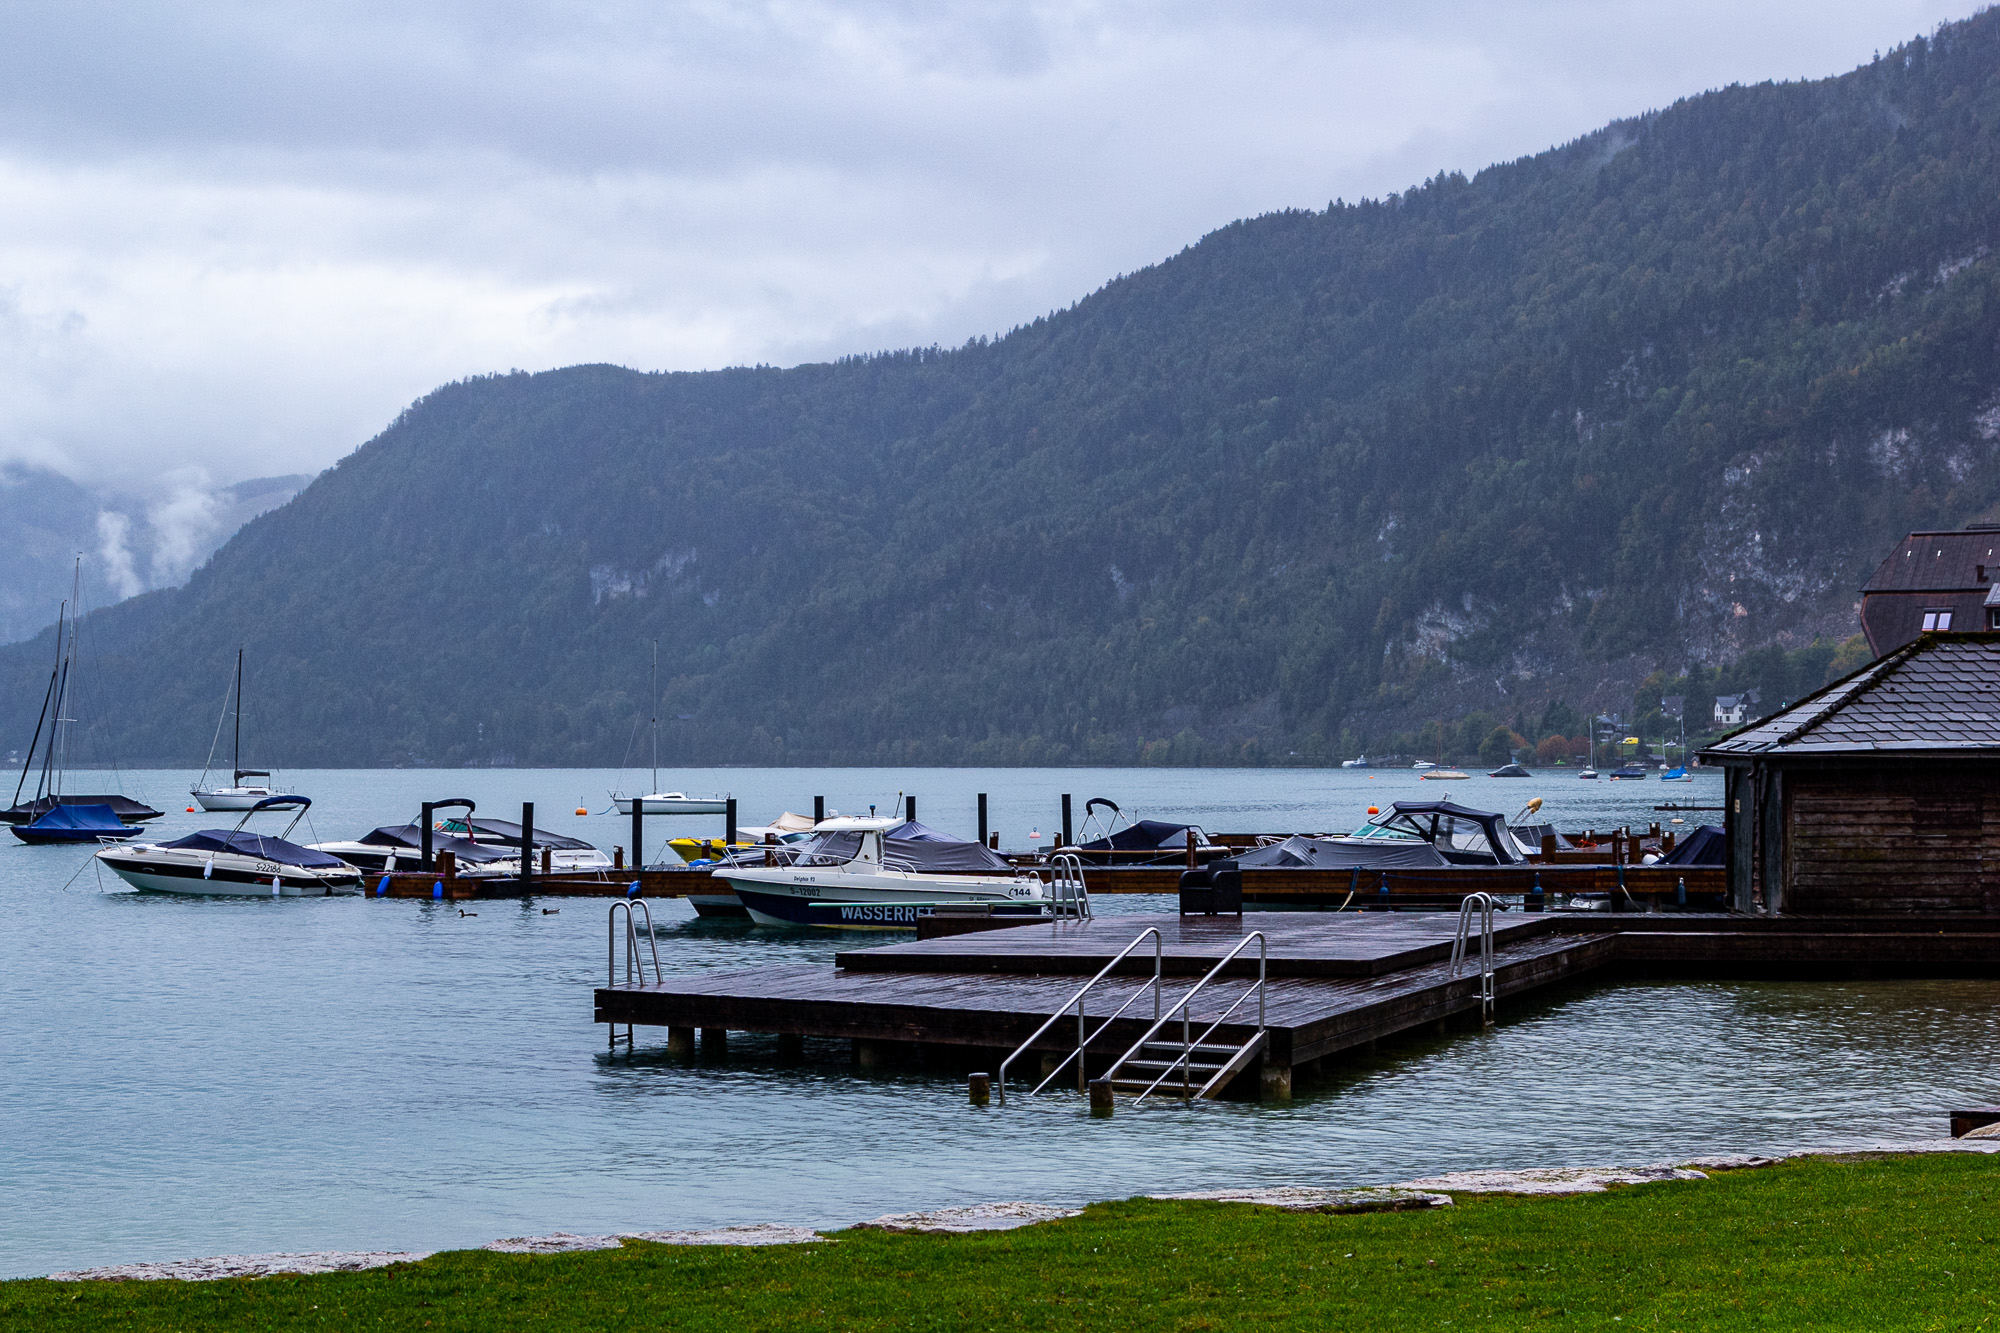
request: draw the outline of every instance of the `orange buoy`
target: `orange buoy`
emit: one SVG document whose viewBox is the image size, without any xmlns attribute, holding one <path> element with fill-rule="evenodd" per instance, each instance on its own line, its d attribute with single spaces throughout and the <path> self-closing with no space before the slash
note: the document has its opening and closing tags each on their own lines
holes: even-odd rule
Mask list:
<svg viewBox="0 0 2000 1333">
<path fill-rule="evenodd" d="M 580 817 L 588 815 L 585 807 L 579 807 L 575 810 L 575 814 Z"/>
<path fill-rule="evenodd" d="M 1379 808 L 1375 806 L 1369 806 L 1367 812 L 1370 816 L 1379 814 Z"/>
<path fill-rule="evenodd" d="M 189 806 L 191 807 L 186 807 L 186 812 L 191 813 L 195 813 L 195 807 Z"/>
</svg>

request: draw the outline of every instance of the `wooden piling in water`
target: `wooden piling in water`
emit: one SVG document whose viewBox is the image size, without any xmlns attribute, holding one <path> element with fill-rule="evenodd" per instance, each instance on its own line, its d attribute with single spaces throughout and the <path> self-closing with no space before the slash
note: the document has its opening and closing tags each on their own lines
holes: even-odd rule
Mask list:
<svg viewBox="0 0 2000 1333">
<path fill-rule="evenodd" d="M 522 808 L 521 826 L 522 830 L 522 840 L 520 864 L 524 890 L 532 891 L 534 874 L 533 854 L 534 812 L 534 802 L 524 802 Z"/>
</svg>

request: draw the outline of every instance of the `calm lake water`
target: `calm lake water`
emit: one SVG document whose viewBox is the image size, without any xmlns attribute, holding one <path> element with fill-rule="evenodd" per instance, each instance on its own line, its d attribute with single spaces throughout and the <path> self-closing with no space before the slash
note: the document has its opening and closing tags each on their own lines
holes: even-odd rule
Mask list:
<svg viewBox="0 0 2000 1333">
<path fill-rule="evenodd" d="M 1001 1199 L 1067 1201 L 1249 1183 L 1370 1183 L 1474 1166 L 1634 1162 L 1716 1151 L 1830 1147 L 1937 1137 L 1952 1103 L 1992 1101 L 2000 983 L 1652 984 L 1578 989 L 1502 1008 L 1496 1029 L 1406 1045 L 1280 1105 L 1151 1106 L 1093 1122 L 1072 1094 L 975 1110 L 955 1077 L 855 1073 L 839 1043 L 809 1043 L 807 1066 L 779 1066 L 770 1039 L 735 1037 L 728 1062 L 683 1064 L 664 1056 L 664 1032 L 641 1029 L 637 1055 L 608 1057 L 589 994 L 604 976 L 605 903 L 585 900 L 476 904 L 476 916 L 426 901 L 191 899 L 129 893 L 81 851 L 0 843 L 0 1126 L 0 1277 L 104 1263 L 236 1252 L 470 1246 L 503 1236 L 787 1220 L 836 1227 L 896 1210 Z M 970 836 L 980 789 L 1009 848 L 1059 824 L 1059 793 L 1109 796 L 1145 816 L 1186 817 L 1218 830 L 1346 829 L 1372 804 L 1440 790 L 1406 772 L 741 770 L 674 773 L 671 786 L 737 794 L 745 824 L 811 806 L 814 793 L 848 814 L 916 793 L 923 821 Z M 420 799 L 464 795 L 503 818 L 535 799 L 539 824 L 609 846 L 625 841 L 626 822 L 601 813 L 618 775 L 599 771 L 294 772 L 322 839 L 411 818 Z M 1454 800 L 1512 813 L 1535 794 L 1563 827 L 1652 821 L 1656 802 L 1718 804 L 1720 785 L 1479 779 L 1443 788 Z M 684 905 L 660 903 L 662 955 L 671 970 L 822 961 L 856 939 L 696 921 Z M 136 773 L 123 790 L 175 811 L 153 827 L 165 837 L 227 820 L 184 813 L 187 773 Z M 650 834 L 720 834 L 720 820 L 651 821 Z M 1106 900 L 1104 910 L 1158 910 L 1160 900 Z"/>
</svg>

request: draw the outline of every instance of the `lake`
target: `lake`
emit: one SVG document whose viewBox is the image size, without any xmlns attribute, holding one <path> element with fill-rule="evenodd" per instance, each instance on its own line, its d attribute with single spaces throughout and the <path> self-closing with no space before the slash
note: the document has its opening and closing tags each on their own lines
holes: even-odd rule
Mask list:
<svg viewBox="0 0 2000 1333">
<path fill-rule="evenodd" d="M 404 900 L 201 900 L 132 893 L 77 848 L 28 848 L 3 840 L 0 870 L 9 926 L 0 936 L 1 1277 L 106 1263 L 238 1252 L 471 1246 L 502 1236 L 780 1221 L 839 1226 L 898 1210 L 1003 1199 L 1072 1201 L 1251 1183 L 1367 1184 L 1468 1167 L 1639 1162 L 1707 1152 L 1837 1147 L 1938 1137 L 1951 1104 L 1991 1101 L 2000 982 L 1642 983 L 1574 989 L 1501 1008 L 1495 1029 L 1412 1042 L 1343 1069 L 1285 1104 L 1158 1105 L 1092 1121 L 1073 1093 L 973 1109 L 956 1077 L 855 1072 L 841 1043 L 809 1041 L 805 1066 L 778 1065 L 774 1039 L 734 1036 L 726 1064 L 668 1059 L 664 1031 L 642 1029 L 636 1054 L 608 1056 L 589 992 L 604 979 L 605 902 L 573 898 L 454 905 Z M 915 793 L 923 822 L 971 837 L 980 790 L 1007 848 L 1059 828 L 1059 795 L 1110 796 L 1135 815 L 1196 821 L 1215 831 L 1345 830 L 1391 799 L 1438 795 L 1512 815 L 1533 795 L 1561 827 L 1653 822 L 1655 803 L 1719 804 L 1719 781 L 1582 784 L 1567 776 L 1420 784 L 1407 770 L 729 770 L 662 775 L 676 789 L 735 793 L 745 825 L 826 802 L 850 815 Z M 538 825 L 612 847 L 630 826 L 607 811 L 611 771 L 301 771 L 282 775 L 316 801 L 298 841 L 341 838 L 414 817 L 419 801 L 465 795 L 504 819 L 534 799 Z M 857 938 L 697 921 L 681 903 L 657 904 L 663 961 L 678 972 L 822 961 Z M 121 790 L 171 810 L 149 837 L 233 822 L 184 812 L 188 773 L 126 773 Z M 650 820 L 649 837 L 721 834 L 721 819 Z M 1158 910 L 1163 899 L 1100 899 L 1101 912 Z"/>
</svg>

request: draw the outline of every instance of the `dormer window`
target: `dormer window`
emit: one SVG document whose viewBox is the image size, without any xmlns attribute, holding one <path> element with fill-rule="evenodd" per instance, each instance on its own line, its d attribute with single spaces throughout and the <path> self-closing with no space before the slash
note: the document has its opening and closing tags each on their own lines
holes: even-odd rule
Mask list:
<svg viewBox="0 0 2000 1333">
<path fill-rule="evenodd" d="M 1945 632 L 1951 630 L 1953 612 L 1948 609 L 1943 610 L 1928 610 L 1923 613 L 1921 627 L 1924 632 Z"/>
</svg>

